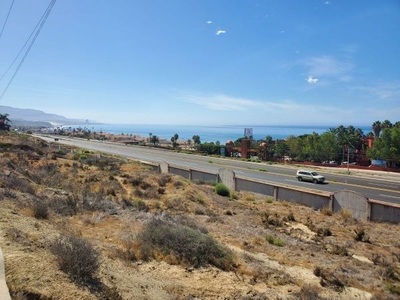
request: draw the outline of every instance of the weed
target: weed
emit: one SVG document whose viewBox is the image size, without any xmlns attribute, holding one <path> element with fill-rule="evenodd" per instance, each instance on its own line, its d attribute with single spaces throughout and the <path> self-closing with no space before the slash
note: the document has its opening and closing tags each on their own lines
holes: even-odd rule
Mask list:
<svg viewBox="0 0 400 300">
<path fill-rule="evenodd" d="M 331 209 L 327 207 L 324 207 L 321 211 L 322 214 L 326 216 L 332 216 L 332 214 L 333 214 Z"/>
<path fill-rule="evenodd" d="M 137 209 L 139 211 L 143 211 L 147 212 L 149 209 L 148 205 L 142 200 L 138 199 L 133 201 L 133 207 Z"/>
<path fill-rule="evenodd" d="M 290 212 L 285 219 L 286 220 L 290 222 L 294 222 L 296 221 L 294 216 L 293 212 Z"/>
<path fill-rule="evenodd" d="M 251 194 L 246 194 L 244 198 L 246 201 L 255 201 L 255 196 Z"/>
<path fill-rule="evenodd" d="M 384 285 L 387 290 L 392 294 L 400 296 L 400 285 L 390 282 L 386 282 Z"/>
<path fill-rule="evenodd" d="M 332 236 L 332 234 L 331 230 L 327 227 L 323 228 L 318 228 L 317 231 L 317 235 L 320 236 Z"/>
<path fill-rule="evenodd" d="M 206 214 L 204 209 L 201 207 L 196 207 L 194 211 L 195 214 L 198 215 L 204 215 Z"/>
<path fill-rule="evenodd" d="M 296 299 L 301 300 L 308 300 L 313 299 L 311 300 L 323 299 L 323 298 L 319 296 L 319 289 L 318 287 L 313 285 L 308 284 L 303 286 L 302 286 L 299 292 L 295 294 Z"/>
<path fill-rule="evenodd" d="M 365 231 L 365 229 L 361 227 L 357 227 L 359 228 L 354 229 L 355 235 L 354 239 L 357 241 L 362 242 L 369 243 L 369 237 Z"/>
<path fill-rule="evenodd" d="M 197 203 L 204 205 L 205 204 L 205 200 L 203 196 L 201 195 L 197 195 L 195 199 Z"/>
<path fill-rule="evenodd" d="M 351 211 L 350 211 L 346 209 L 341 209 L 343 210 L 339 210 L 341 211 L 339 212 L 343 219 L 350 219 L 352 218 L 352 214 Z"/>
<path fill-rule="evenodd" d="M 175 188 L 179 188 L 183 186 L 184 185 L 182 181 L 178 180 L 177 180 L 175 181 L 174 182 L 174 186 Z"/>
<path fill-rule="evenodd" d="M 158 179 L 158 185 L 161 187 L 165 187 L 170 181 L 171 183 L 171 176 L 166 174 L 162 174 Z"/>
<path fill-rule="evenodd" d="M 275 236 L 267 234 L 266 237 L 266 241 L 270 244 L 272 244 L 276 246 L 283 247 L 285 244 L 285 242 L 279 238 Z"/>
<path fill-rule="evenodd" d="M 232 200 L 237 200 L 239 198 L 237 194 L 235 193 L 231 193 L 230 198 Z"/>
<path fill-rule="evenodd" d="M 268 203 L 272 203 L 275 201 L 271 198 L 266 198 L 265 202 Z"/>
<path fill-rule="evenodd" d="M 265 212 L 261 214 L 261 219 L 263 224 L 267 227 L 270 225 L 277 227 L 281 227 L 282 226 L 282 222 L 279 218 L 279 215 L 276 213 L 272 215 L 268 212 Z"/>
</svg>

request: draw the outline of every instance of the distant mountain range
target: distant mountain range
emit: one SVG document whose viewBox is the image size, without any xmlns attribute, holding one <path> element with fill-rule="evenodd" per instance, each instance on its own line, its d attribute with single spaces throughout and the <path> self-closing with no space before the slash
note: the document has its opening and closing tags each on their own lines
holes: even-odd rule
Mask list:
<svg viewBox="0 0 400 300">
<path fill-rule="evenodd" d="M 44 126 L 48 127 L 66 125 L 89 124 L 95 124 L 95 122 L 89 122 L 89 120 L 75 119 L 70 119 L 63 116 L 54 114 L 46 113 L 42 111 L 33 109 L 23 109 L 0 105 L 0 114 L 8 114 L 8 117 L 11 121 L 11 126 Z"/>
</svg>

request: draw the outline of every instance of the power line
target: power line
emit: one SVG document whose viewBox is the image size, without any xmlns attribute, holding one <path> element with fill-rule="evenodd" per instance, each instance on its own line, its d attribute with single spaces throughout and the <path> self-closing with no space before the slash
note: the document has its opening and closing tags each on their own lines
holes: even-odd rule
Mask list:
<svg viewBox="0 0 400 300">
<path fill-rule="evenodd" d="M 37 23 L 35 27 L 20 50 L 19 52 L 13 61 L 9 66 L 7 69 L 0 78 L 0 82 L 8 72 L 14 64 L 26 46 L 31 39 L 33 35 L 37 29 L 39 25 L 42 21 L 47 11 L 47 9 L 43 14 L 39 21 Z"/>
<path fill-rule="evenodd" d="M 6 25 L 11 11 L 14 3 L 14 0 L 13 0 L 10 7 L 5 21 L 4 24 L 0 33 L 0 40 L 1 38 L 1 37 L 5 28 Z"/>
<path fill-rule="evenodd" d="M 50 13 L 56 2 L 56 0 L 52 0 L 46 10 L 44 15 L 41 20 L 39 27 L 36 32 L 22 59 L 19 64 L 13 75 L 8 83 L 0 97 L 0 101 L 8 89 L 19 70 L 26 58 L 36 40 Z"/>
</svg>

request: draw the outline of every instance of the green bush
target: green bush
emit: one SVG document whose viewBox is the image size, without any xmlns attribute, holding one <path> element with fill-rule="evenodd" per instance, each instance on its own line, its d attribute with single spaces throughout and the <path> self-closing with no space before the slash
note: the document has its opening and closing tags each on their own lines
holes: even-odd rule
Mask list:
<svg viewBox="0 0 400 300">
<path fill-rule="evenodd" d="M 275 236 L 272 235 L 268 235 L 267 234 L 266 239 L 269 244 L 272 244 L 276 246 L 283 247 L 285 244 L 285 242 L 279 238 Z"/>
<path fill-rule="evenodd" d="M 198 229 L 157 219 L 153 219 L 138 236 L 140 244 L 140 251 L 143 259 L 148 259 L 155 256 L 158 253 L 162 253 L 165 255 L 172 255 L 182 263 L 190 265 L 194 267 L 202 267 L 208 264 L 213 265 L 223 270 L 231 270 L 234 262 L 232 252 L 228 249 L 221 245 L 209 235 L 201 232 Z"/>
<path fill-rule="evenodd" d="M 218 195 L 228 197 L 230 194 L 229 188 L 224 184 L 222 183 L 217 183 L 215 187 L 215 191 Z"/>
</svg>

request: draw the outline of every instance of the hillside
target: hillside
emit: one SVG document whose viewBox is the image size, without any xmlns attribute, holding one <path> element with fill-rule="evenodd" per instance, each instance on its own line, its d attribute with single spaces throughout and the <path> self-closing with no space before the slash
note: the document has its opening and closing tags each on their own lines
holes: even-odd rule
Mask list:
<svg viewBox="0 0 400 300">
<path fill-rule="evenodd" d="M 33 109 L 23 108 L 16 108 L 8 106 L 4 106 L 0 105 L 0 113 L 9 115 L 9 119 L 12 121 L 10 125 L 15 126 L 52 126 L 52 124 L 69 125 L 89 123 L 89 120 L 70 119 L 60 115 L 48 113 L 39 110 Z"/>
<path fill-rule="evenodd" d="M 202 182 L 190 182 L 178 176 L 167 174 L 159 174 L 135 161 L 55 144 L 50 146 L 30 136 L 2 132 L 0 138 L 0 244 L 5 258 L 6 278 L 13 299 L 398 299 L 400 295 L 400 242 L 399 225 L 379 223 L 365 223 L 354 220 L 346 210 L 334 215 L 328 210 L 319 211 L 284 201 L 280 202 L 249 193 L 236 192 L 227 197 L 216 194 L 214 185 Z"/>
</svg>

